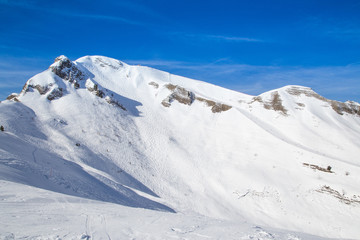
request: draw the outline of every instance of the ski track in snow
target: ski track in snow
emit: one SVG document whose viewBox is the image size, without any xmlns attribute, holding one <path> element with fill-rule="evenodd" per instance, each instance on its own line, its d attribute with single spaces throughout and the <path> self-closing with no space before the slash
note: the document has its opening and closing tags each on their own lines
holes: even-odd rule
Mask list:
<svg viewBox="0 0 360 240">
<path fill-rule="evenodd" d="M 34 163 L 37 163 L 36 156 L 35 158 L 35 153 L 38 149 L 37 150 L 36 146 L 32 152 L 32 155 Z"/>
</svg>

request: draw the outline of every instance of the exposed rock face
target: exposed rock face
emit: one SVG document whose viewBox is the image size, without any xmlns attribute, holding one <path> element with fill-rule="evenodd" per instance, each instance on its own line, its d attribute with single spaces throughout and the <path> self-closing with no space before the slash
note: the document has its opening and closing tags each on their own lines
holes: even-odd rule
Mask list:
<svg viewBox="0 0 360 240">
<path fill-rule="evenodd" d="M 305 87 L 296 86 L 292 86 L 286 89 L 286 93 L 295 96 L 301 96 L 303 95 L 310 98 L 314 98 L 324 102 L 328 104 L 328 106 L 332 108 L 337 114 L 343 115 L 344 113 L 356 115 L 360 116 L 360 104 L 353 102 L 347 101 L 349 102 L 341 102 L 333 100 L 329 100 L 313 91 L 311 88 Z M 278 111 L 284 115 L 288 115 L 288 110 L 283 106 L 281 97 L 278 91 L 274 91 L 271 95 L 270 101 L 266 101 L 260 96 L 255 96 L 249 104 L 256 102 L 263 104 L 264 108 L 270 110 Z M 295 102 L 298 106 L 294 109 L 302 110 L 305 106 L 305 104 L 300 102 Z"/>
<path fill-rule="evenodd" d="M 50 83 L 50 84 L 44 86 L 38 85 L 40 84 L 35 85 L 33 84 L 29 84 L 30 80 L 25 85 L 21 93 L 25 94 L 26 93 L 30 91 L 33 91 L 34 89 L 38 91 L 40 95 L 47 95 L 47 99 L 51 101 L 55 99 L 59 98 L 63 96 L 63 89 L 59 87 L 55 84 Z"/>
<path fill-rule="evenodd" d="M 287 89 L 287 92 L 292 95 L 299 96 L 303 94 L 304 95 L 308 97 L 313 97 L 327 103 L 331 106 L 334 111 L 341 115 L 345 113 L 356 115 L 360 116 L 360 105 L 353 102 L 345 102 L 345 103 L 333 100 L 330 100 L 323 97 L 318 94 L 311 89 L 309 88 L 292 86 L 291 88 Z"/>
<path fill-rule="evenodd" d="M 194 102 L 195 98 L 195 94 L 190 91 L 186 90 L 186 89 L 176 85 L 170 84 L 168 84 L 164 86 L 173 92 L 165 99 L 162 101 L 162 105 L 166 107 L 169 107 L 174 100 L 178 101 L 178 102 L 186 105 L 190 105 Z"/>
<path fill-rule="evenodd" d="M 219 103 L 200 97 L 196 97 L 194 93 L 182 87 L 176 85 L 170 84 L 165 85 L 165 87 L 171 91 L 173 92 L 166 98 L 162 101 L 162 105 L 166 107 L 170 107 L 172 102 L 175 100 L 181 103 L 186 105 L 190 105 L 196 100 L 206 103 L 206 104 L 209 108 L 210 106 L 213 113 L 217 113 L 219 112 L 226 111 L 232 108 L 231 106 L 225 104 Z"/>
<path fill-rule="evenodd" d="M 10 94 L 6 99 L 7 100 L 16 101 L 14 102 L 19 102 L 19 99 L 17 98 L 18 96 L 18 94 L 14 93 Z"/>
<path fill-rule="evenodd" d="M 86 74 L 79 70 L 77 66 L 66 57 L 62 55 L 56 58 L 54 63 L 49 67 L 50 70 L 63 80 L 71 83 L 75 89 L 83 88 L 84 84 L 79 84 L 85 80 Z M 58 86 L 60 80 L 56 79 L 49 83 L 42 85 L 35 83 L 34 84 L 31 78 L 25 85 L 21 93 L 26 94 L 27 92 L 37 90 L 40 95 L 45 95 L 49 101 L 62 97 L 67 90 Z M 114 94 L 106 89 L 98 86 L 98 85 L 88 78 L 85 83 L 85 87 L 88 91 L 101 98 L 105 98 L 105 101 L 110 104 L 119 107 L 124 110 L 127 109 L 114 98 Z M 120 62 L 119 62 L 118 66 L 114 66 L 104 61 L 100 58 L 96 58 L 97 62 L 103 67 L 109 67 L 117 69 L 124 65 Z M 19 101 L 17 98 L 18 95 L 11 96 L 8 97 L 8 100 Z"/>
<path fill-rule="evenodd" d="M 50 70 L 63 80 L 71 82 L 75 88 L 80 88 L 79 82 L 85 78 L 85 74 L 78 69 L 68 58 L 62 55 L 56 58 L 54 63 L 49 67 Z M 20 94 L 25 94 L 30 91 L 37 90 L 40 95 L 46 95 L 47 99 L 51 101 L 58 98 L 62 97 L 64 93 L 64 89 L 58 86 L 58 80 L 54 80 L 50 82 L 41 84 L 37 83 L 33 83 L 33 79 L 30 79 L 24 86 Z"/>
<path fill-rule="evenodd" d="M 215 102 L 211 100 L 205 99 L 200 97 L 196 97 L 196 100 L 203 102 L 204 102 L 208 105 L 207 106 L 211 107 L 212 112 L 214 113 L 223 112 L 221 111 L 226 111 L 232 108 L 231 106 L 224 104 Z"/>
<path fill-rule="evenodd" d="M 33 91 L 35 88 L 39 93 L 41 95 L 45 95 L 49 90 L 49 88 L 53 85 L 51 84 L 50 84 L 46 86 L 42 86 L 38 84 L 36 85 L 28 83 L 31 82 L 31 78 L 24 86 L 21 93 L 26 93 L 30 91 Z"/>
<path fill-rule="evenodd" d="M 32 85 L 29 85 L 28 88 L 33 88 L 37 90 L 41 95 L 45 95 L 49 90 L 49 88 L 53 85 L 51 84 L 47 85 L 49 86 L 34 85 L 36 86 Z"/>
<path fill-rule="evenodd" d="M 156 89 L 160 88 L 159 87 L 159 84 L 155 82 L 151 81 L 153 82 L 150 82 L 147 84 L 151 85 Z"/>
<path fill-rule="evenodd" d="M 331 102 L 331 106 L 335 112 L 336 111 L 338 114 L 342 115 L 345 113 L 356 115 L 360 116 L 360 107 L 359 105 L 352 102 L 344 102 L 346 103 L 331 100 L 327 100 Z"/>
<path fill-rule="evenodd" d="M 311 89 L 312 88 L 302 87 L 292 86 L 286 90 L 289 94 L 297 96 L 303 95 L 302 94 L 308 97 L 312 97 L 323 101 L 326 101 L 327 99 L 318 94 Z"/>
<path fill-rule="evenodd" d="M 278 92 L 273 92 L 271 98 L 272 99 L 268 102 L 264 103 L 264 107 L 267 109 L 270 109 L 276 111 L 280 111 L 282 114 L 287 115 L 287 109 L 282 105 L 282 101 L 280 96 Z"/>
<path fill-rule="evenodd" d="M 103 98 L 105 94 L 104 93 L 103 91 L 99 89 L 97 84 L 96 84 L 92 81 L 89 79 L 86 82 L 86 89 L 90 92 L 91 92 L 97 96 L 101 98 Z"/>
<path fill-rule="evenodd" d="M 106 96 L 105 98 L 106 102 L 114 106 L 116 106 L 120 108 L 125 111 L 127 110 L 123 105 L 114 99 L 109 96 Z"/>
<path fill-rule="evenodd" d="M 56 58 L 54 63 L 50 66 L 51 71 L 61 78 L 70 82 L 74 82 L 76 83 L 79 81 L 84 80 L 85 76 L 85 74 L 78 69 L 67 57 L 62 55 Z"/>
<path fill-rule="evenodd" d="M 113 97 L 114 94 L 110 91 L 104 88 L 99 87 L 98 84 L 95 83 L 89 79 L 87 79 L 85 85 L 87 90 L 92 93 L 98 97 L 103 98 L 105 98 L 105 101 L 110 104 L 118 107 L 125 111 L 126 111 L 126 108 Z"/>
<path fill-rule="evenodd" d="M 49 94 L 48 93 L 47 99 L 51 101 L 55 99 L 59 98 L 63 96 L 63 89 L 61 88 L 53 88 Z"/>
<path fill-rule="evenodd" d="M 40 93 L 38 94 L 42 95 L 46 94 L 49 90 L 49 88 L 54 84 L 50 84 L 46 86 L 42 86 L 38 84 L 36 85 L 28 83 L 31 82 L 31 78 L 24 86 L 21 92 L 21 93 L 25 93 L 30 91 L 34 91 L 32 90 L 35 89 Z"/>
<path fill-rule="evenodd" d="M 71 83 L 75 89 L 84 88 L 84 84 L 79 84 L 85 80 L 86 74 L 79 70 L 77 66 L 66 57 L 62 55 L 56 58 L 55 61 L 49 68 L 55 74 L 62 79 Z M 30 91 L 37 90 L 40 95 L 45 95 L 49 101 L 62 97 L 67 90 L 58 86 L 60 80 L 55 79 L 53 82 L 45 84 L 46 85 L 33 84 L 31 78 L 25 85 L 22 91 L 23 94 Z M 88 78 L 85 83 L 85 87 L 88 91 L 101 98 L 105 98 L 105 101 L 110 104 L 119 107 L 124 110 L 126 110 L 124 106 L 117 101 L 114 97 L 114 94 L 110 91 L 98 85 Z M 110 67 L 114 69 L 117 69 L 124 65 L 120 62 L 119 62 L 118 66 L 114 66 L 104 61 L 100 57 L 95 60 L 103 67 Z M 11 98 L 14 99 L 15 97 Z"/>
<path fill-rule="evenodd" d="M 287 110 L 282 104 L 282 100 L 278 92 L 276 91 L 271 94 L 271 99 L 268 101 L 264 101 L 261 96 L 258 96 L 254 97 L 250 103 L 251 104 L 255 102 L 259 102 L 259 103 L 263 104 L 264 108 L 270 110 L 279 111 L 281 114 L 286 115 L 287 115 Z"/>
</svg>

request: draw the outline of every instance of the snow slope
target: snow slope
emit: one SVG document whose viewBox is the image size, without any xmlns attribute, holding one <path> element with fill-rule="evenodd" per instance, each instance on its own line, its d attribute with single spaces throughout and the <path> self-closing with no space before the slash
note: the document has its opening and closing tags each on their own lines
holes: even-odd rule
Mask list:
<svg viewBox="0 0 360 240">
<path fill-rule="evenodd" d="M 6 130 L 0 133 L 0 185 L 6 193 L 1 201 L 2 219 L 9 219 L 15 208 L 20 207 L 31 214 L 25 203 L 32 202 L 47 206 L 45 212 L 53 217 L 61 212 L 58 202 L 70 198 L 77 204 L 67 203 L 63 207 L 68 214 L 71 208 L 80 210 L 66 219 L 52 221 L 53 225 L 79 226 L 74 218 L 89 211 L 93 214 L 110 218 L 113 226 L 120 224 L 133 232 L 144 231 L 150 235 L 127 234 L 114 228 L 111 235 L 122 234 L 126 239 L 131 237 L 163 239 L 171 236 L 202 239 L 206 237 L 192 235 L 187 229 L 193 224 L 201 226 L 199 234 L 214 238 L 233 239 L 299 239 L 312 239 L 312 234 L 318 237 L 359 239 L 360 233 L 359 227 L 360 201 L 359 177 L 360 169 L 360 104 L 353 102 L 341 103 L 323 98 L 312 90 L 301 86 L 288 86 L 256 96 L 251 96 L 206 83 L 178 76 L 143 66 L 131 66 L 117 60 L 100 56 L 85 56 L 73 62 L 61 55 L 50 68 L 30 79 L 19 94 L 12 94 L 7 100 L 0 103 L 0 123 Z M 22 229 L 15 224 L 10 231 L 0 230 L 9 234 L 33 236 L 51 235 L 49 230 Z M 154 230 L 146 230 L 142 222 L 155 221 L 159 216 L 162 220 L 153 226 Z M 81 237 L 82 232 L 75 229 L 58 236 Z M 181 222 L 185 220 L 191 222 L 179 228 L 171 227 L 168 221 Z M 27 198 L 26 186 L 36 187 Z M 241 235 L 232 235 L 235 229 L 241 229 Z M 93 225 L 103 226 L 99 217 Z M 124 213 L 123 219 L 118 221 L 116 215 Z M 24 202 L 16 202 L 14 198 L 25 198 Z M 24 224 L 32 220 L 22 216 Z M 297 236 L 289 231 L 301 232 Z M 110 213 L 108 209 L 117 209 Z"/>
</svg>

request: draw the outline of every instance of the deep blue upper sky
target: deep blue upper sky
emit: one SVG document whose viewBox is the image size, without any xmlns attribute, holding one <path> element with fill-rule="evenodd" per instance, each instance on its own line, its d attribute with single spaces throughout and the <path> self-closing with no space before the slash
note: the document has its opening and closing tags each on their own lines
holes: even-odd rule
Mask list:
<svg viewBox="0 0 360 240">
<path fill-rule="evenodd" d="M 140 64 L 150 66 L 176 74 L 209 82 L 246 93 L 254 95 L 286 85 L 302 85 L 310 87 L 327 98 L 343 101 L 350 100 L 360 102 L 360 0 L 291 0 L 276 1 L 264 0 L 183 1 L 155 0 L 104 0 L 100 1 L 78 0 L 51 1 L 47 0 L 0 0 L 0 100 L 13 92 L 20 92 L 22 86 L 31 76 L 46 69 L 58 55 L 65 55 L 74 60 L 85 55 L 102 55 L 115 58 L 131 64 Z"/>
</svg>

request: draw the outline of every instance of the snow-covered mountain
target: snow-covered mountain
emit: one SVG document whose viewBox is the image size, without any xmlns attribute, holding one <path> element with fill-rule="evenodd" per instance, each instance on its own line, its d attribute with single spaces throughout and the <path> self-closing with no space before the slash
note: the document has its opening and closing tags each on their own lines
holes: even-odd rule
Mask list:
<svg viewBox="0 0 360 240">
<path fill-rule="evenodd" d="M 91 234 L 100 233 L 99 226 L 106 226 L 106 217 L 111 217 L 104 238 L 122 239 L 129 238 L 167 239 L 171 237 L 197 239 L 213 238 L 232 239 L 318 239 L 322 237 L 359 239 L 360 229 L 360 104 L 355 102 L 338 102 L 324 98 L 309 88 L 300 86 L 288 86 L 255 96 L 248 95 L 143 66 L 131 66 L 117 60 L 100 56 L 85 56 L 73 62 L 61 55 L 47 70 L 31 78 L 19 94 L 13 94 L 0 104 L 0 124 L 5 128 L 0 134 L 0 214 L 2 221 L 0 236 L 44 236 L 56 238 L 102 238 Z M 25 228 L 35 218 L 49 227 Z M 28 214 L 12 219 L 17 214 L 16 208 Z M 89 228 L 89 210 L 92 214 L 92 229 Z M 64 229 L 50 230 L 60 224 Z M 41 213 L 47 216 L 47 220 L 37 216 Z M 86 221 L 84 229 L 76 228 L 81 225 Z"/>
</svg>

